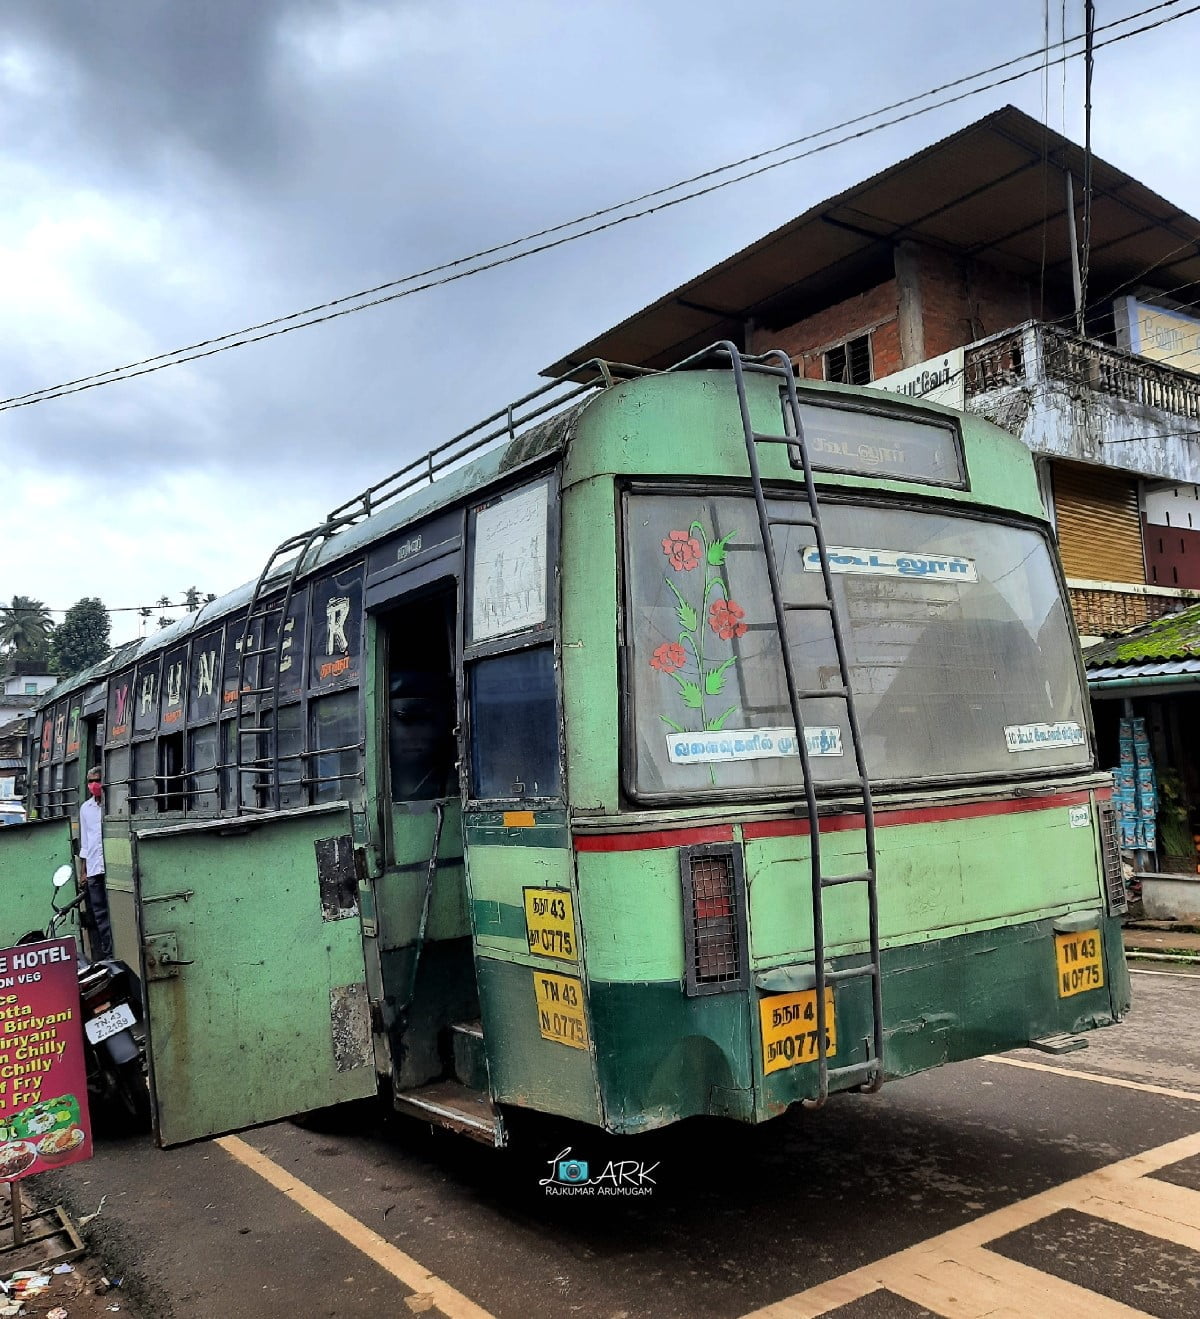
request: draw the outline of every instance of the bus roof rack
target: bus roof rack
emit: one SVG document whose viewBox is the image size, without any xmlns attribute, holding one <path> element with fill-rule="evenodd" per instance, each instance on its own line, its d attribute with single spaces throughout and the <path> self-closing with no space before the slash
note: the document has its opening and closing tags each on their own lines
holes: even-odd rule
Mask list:
<svg viewBox="0 0 1200 1319">
<path fill-rule="evenodd" d="M 327 523 L 336 523 L 339 528 L 364 516 L 369 516 L 382 505 L 416 486 L 434 481 L 438 474 L 495 441 L 506 437 L 515 440 L 519 429 L 563 407 L 575 398 L 597 388 L 607 388 L 623 380 L 646 374 L 657 374 L 653 370 L 625 364 L 612 363 L 596 358 L 583 363 L 567 374 L 517 399 L 370 486 L 358 495 L 333 509 L 327 517 Z"/>
</svg>

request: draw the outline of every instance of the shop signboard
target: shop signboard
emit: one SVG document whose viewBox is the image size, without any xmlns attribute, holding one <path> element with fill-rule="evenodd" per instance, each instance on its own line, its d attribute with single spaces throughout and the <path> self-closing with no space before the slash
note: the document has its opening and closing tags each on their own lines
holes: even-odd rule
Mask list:
<svg viewBox="0 0 1200 1319">
<path fill-rule="evenodd" d="M 53 1168 L 59 1168 L 91 1157 L 92 1145 L 81 1025 L 75 942 L 70 938 L 59 938 L 0 950 L 0 1182 L 12 1183 Z"/>
</svg>

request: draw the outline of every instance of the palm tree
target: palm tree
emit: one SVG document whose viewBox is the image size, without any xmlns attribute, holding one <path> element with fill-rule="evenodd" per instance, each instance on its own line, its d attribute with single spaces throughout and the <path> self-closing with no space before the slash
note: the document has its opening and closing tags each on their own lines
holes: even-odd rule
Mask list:
<svg viewBox="0 0 1200 1319">
<path fill-rule="evenodd" d="M 29 597 L 14 595 L 9 606 L 0 606 L 0 649 L 14 660 L 37 661 L 47 658 L 50 637 L 54 630 L 54 624 L 44 603 Z"/>
</svg>

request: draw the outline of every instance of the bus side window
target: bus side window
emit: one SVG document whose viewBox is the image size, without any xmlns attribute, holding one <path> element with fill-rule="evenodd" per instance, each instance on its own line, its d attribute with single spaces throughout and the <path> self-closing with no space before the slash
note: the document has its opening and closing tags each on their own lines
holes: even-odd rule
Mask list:
<svg viewBox="0 0 1200 1319">
<path fill-rule="evenodd" d="M 553 648 L 547 645 L 507 653 L 478 661 L 471 668 L 470 701 L 472 728 L 472 796 L 477 799 L 549 798 L 559 796 L 561 788 L 556 687 Z"/>
<path fill-rule="evenodd" d="M 132 748 L 132 790 L 129 795 L 130 806 L 132 814 L 152 814 L 158 812 L 158 797 L 156 787 L 156 742 L 152 739 L 135 743 Z"/>
<path fill-rule="evenodd" d="M 104 791 L 103 807 L 105 815 L 115 817 L 126 817 L 129 813 L 129 783 L 130 749 L 128 745 L 108 750 L 105 756 Z"/>
<path fill-rule="evenodd" d="M 351 689 L 314 699 L 309 706 L 311 725 L 311 743 L 314 753 L 309 760 L 313 781 L 313 801 L 319 803 L 344 799 L 354 801 L 361 800 L 361 742 L 358 689 Z"/>
<path fill-rule="evenodd" d="M 187 810 L 202 813 L 217 813 L 219 806 L 218 777 L 217 767 L 218 755 L 218 727 L 216 722 L 191 729 L 188 733 L 188 764 L 190 772 L 185 779 Z"/>
<path fill-rule="evenodd" d="M 183 745 L 183 733 L 179 732 L 163 736 L 159 740 L 159 768 L 158 779 L 159 787 L 158 808 L 160 812 L 179 812 L 183 810 L 184 801 L 183 786 L 184 782 Z"/>
</svg>

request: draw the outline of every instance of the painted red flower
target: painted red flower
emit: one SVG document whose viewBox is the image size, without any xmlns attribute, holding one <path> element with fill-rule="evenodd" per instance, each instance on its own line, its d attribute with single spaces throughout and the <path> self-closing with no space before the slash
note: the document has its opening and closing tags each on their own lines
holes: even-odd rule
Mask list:
<svg viewBox="0 0 1200 1319">
<path fill-rule="evenodd" d="M 699 564 L 702 554 L 702 548 L 700 542 L 686 531 L 671 530 L 667 538 L 661 541 L 664 554 L 668 557 L 675 571 L 690 571 Z"/>
<path fill-rule="evenodd" d="M 744 617 L 744 609 L 735 602 L 718 599 L 711 605 L 709 613 L 709 624 L 721 639 L 728 640 L 744 635 L 747 630 L 747 625 L 741 621 Z"/>
<path fill-rule="evenodd" d="M 677 643 L 664 643 L 655 650 L 650 661 L 650 666 L 666 674 L 673 673 L 682 668 L 686 661 L 686 653 L 684 647 Z"/>
</svg>

